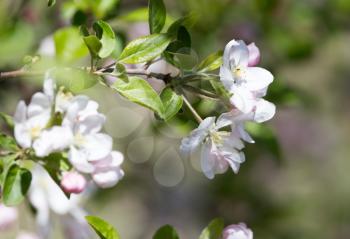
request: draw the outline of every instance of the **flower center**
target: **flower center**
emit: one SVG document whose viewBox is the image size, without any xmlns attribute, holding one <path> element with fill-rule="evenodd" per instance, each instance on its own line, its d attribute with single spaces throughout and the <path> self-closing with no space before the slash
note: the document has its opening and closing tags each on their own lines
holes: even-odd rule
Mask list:
<svg viewBox="0 0 350 239">
<path fill-rule="evenodd" d="M 244 80 L 245 70 L 244 68 L 240 66 L 237 66 L 233 68 L 232 71 L 233 76 L 236 82 L 236 83 L 240 83 Z"/>
<path fill-rule="evenodd" d="M 212 131 L 210 135 L 212 140 L 214 144 L 218 145 L 222 145 L 224 141 L 224 138 L 228 136 L 229 136 L 230 133 L 226 131 Z"/>
<path fill-rule="evenodd" d="M 30 129 L 30 134 L 33 139 L 39 137 L 39 136 L 41 132 L 42 128 L 41 126 L 35 126 Z"/>
<path fill-rule="evenodd" d="M 85 144 L 86 140 L 84 136 L 82 134 L 78 133 L 74 136 L 74 144 L 79 147 L 80 147 Z"/>
</svg>

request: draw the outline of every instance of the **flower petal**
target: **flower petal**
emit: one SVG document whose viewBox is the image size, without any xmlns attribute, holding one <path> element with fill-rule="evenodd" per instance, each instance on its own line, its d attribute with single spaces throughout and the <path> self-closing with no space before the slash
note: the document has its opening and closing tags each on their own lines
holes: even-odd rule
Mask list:
<svg viewBox="0 0 350 239">
<path fill-rule="evenodd" d="M 40 115 L 46 111 L 51 111 L 52 103 L 47 95 L 44 94 L 40 92 L 34 94 L 29 105 L 28 106 L 28 113 L 27 111 L 28 118 L 29 118 Z"/>
<path fill-rule="evenodd" d="M 248 66 L 250 67 L 258 65 L 260 61 L 260 52 L 259 48 L 254 44 L 256 43 L 252 43 L 248 45 L 249 57 Z"/>
<path fill-rule="evenodd" d="M 78 150 L 74 147 L 70 147 L 70 150 L 68 154 L 68 158 L 70 162 L 74 167 L 76 169 L 80 172 L 85 173 L 92 173 L 94 170 L 94 166 L 87 161 L 87 154 L 82 151 Z"/>
<path fill-rule="evenodd" d="M 50 100 L 50 101 L 54 101 L 53 100 L 55 96 L 55 90 L 56 86 L 53 79 L 50 77 L 46 77 L 44 81 L 43 88 L 43 90 L 44 94 L 48 96 Z"/>
<path fill-rule="evenodd" d="M 22 148 L 29 148 L 31 147 L 32 139 L 30 132 L 25 123 L 18 123 L 20 124 L 16 124 L 14 128 L 14 135 L 17 142 Z"/>
<path fill-rule="evenodd" d="M 103 114 L 93 114 L 95 115 L 90 115 L 83 119 L 82 120 L 77 126 L 76 131 L 84 135 L 86 134 L 97 133 L 101 130 L 106 118 Z"/>
<path fill-rule="evenodd" d="M 27 107 L 24 101 L 22 100 L 18 103 L 14 116 L 14 122 L 17 123 L 21 123 L 25 121 L 27 117 Z"/>
<path fill-rule="evenodd" d="M 220 67 L 220 71 L 219 76 L 220 74 L 220 80 L 225 88 L 226 88 L 229 92 L 234 84 L 234 79 L 232 74 L 229 68 L 223 65 L 223 66 Z"/>
<path fill-rule="evenodd" d="M 102 159 L 106 157 L 110 154 L 112 150 L 112 146 L 113 142 L 111 137 L 109 135 L 105 134 L 97 133 L 99 134 L 90 134 L 85 137 L 85 141 L 83 145 L 82 144 L 82 149 L 86 152 L 88 161 L 94 161 Z"/>
<path fill-rule="evenodd" d="M 215 157 L 216 157 L 212 152 L 212 144 L 210 140 L 209 140 L 202 146 L 201 157 L 201 167 L 203 172 L 207 178 L 212 179 L 214 178 L 215 174 Z"/>
<path fill-rule="evenodd" d="M 252 92 L 248 91 L 249 90 L 242 88 L 244 87 L 235 87 L 235 88 L 233 91 L 234 95 L 230 98 L 230 102 L 238 109 L 244 113 L 248 113 L 252 111 L 255 104 L 255 100 L 253 95 Z"/>
<path fill-rule="evenodd" d="M 263 99 L 261 99 L 257 102 L 255 111 L 254 120 L 259 123 L 261 123 L 270 120 L 275 114 L 276 110 L 276 106 L 272 103 Z"/>
<path fill-rule="evenodd" d="M 246 82 L 244 85 L 251 91 L 257 91 L 261 90 L 265 88 L 271 83 L 272 83 L 274 78 L 272 74 L 267 70 L 259 67 L 249 67 L 246 69 L 245 76 Z"/>
<path fill-rule="evenodd" d="M 118 182 L 119 180 L 123 178 L 124 174 L 123 170 L 119 169 L 120 170 L 115 170 L 104 172 L 93 174 L 92 177 L 94 181 L 99 187 L 104 188 L 109 188 L 115 186 Z"/>
</svg>

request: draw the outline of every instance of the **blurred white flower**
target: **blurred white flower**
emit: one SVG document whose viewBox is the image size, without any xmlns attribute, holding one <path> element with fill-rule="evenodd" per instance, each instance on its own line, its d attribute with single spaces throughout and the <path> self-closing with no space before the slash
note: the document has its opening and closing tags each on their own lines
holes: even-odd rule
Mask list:
<svg viewBox="0 0 350 239">
<path fill-rule="evenodd" d="M 82 193 L 86 186 L 86 180 L 83 175 L 73 171 L 69 171 L 71 172 L 64 172 L 62 176 L 62 179 L 60 183 L 63 190 L 67 193 L 73 193 L 77 194 Z"/>
<path fill-rule="evenodd" d="M 248 228 L 247 228 L 246 224 L 242 223 L 238 223 L 240 224 L 233 224 L 228 226 L 223 230 L 223 234 L 222 238 L 225 239 L 253 239 L 253 232 Z"/>
<path fill-rule="evenodd" d="M 223 57 L 223 64 L 220 69 L 220 79 L 227 90 L 233 94 L 230 100 L 234 106 L 244 113 L 248 113 L 254 109 L 261 111 L 265 109 L 258 109 L 258 108 L 267 104 L 259 102 L 260 98 L 266 94 L 267 87 L 273 80 L 273 75 L 268 71 L 259 67 L 249 67 L 249 60 L 251 60 L 250 64 L 253 65 L 258 61 L 259 55 L 256 48 L 252 45 L 250 51 L 244 42 L 240 40 L 241 41 L 232 40 L 226 45 Z M 250 52 L 255 55 L 249 56 Z"/>
<path fill-rule="evenodd" d="M 36 166 L 32 171 L 32 182 L 30 187 L 28 196 L 29 200 L 32 205 L 36 210 L 36 220 L 39 227 L 39 234 L 46 238 L 50 232 L 51 226 L 50 214 L 53 213 L 58 215 L 62 217 L 69 216 L 75 218 L 78 220 L 84 220 L 85 212 L 80 206 L 84 198 L 83 194 L 75 195 L 71 195 L 69 200 L 60 188 L 53 180 L 45 170 L 40 166 Z"/>
<path fill-rule="evenodd" d="M 215 123 L 215 117 L 209 117 L 203 120 L 197 129 L 193 130 L 190 135 L 182 140 L 180 150 L 185 154 L 190 153 L 201 146 L 201 165 L 203 173 L 210 179 L 214 178 L 215 174 L 225 173 L 230 166 L 234 173 L 238 173 L 240 166 L 245 160 L 244 154 L 240 150 L 244 148 L 244 145 L 240 138 L 233 132 L 219 131 L 222 128 L 233 124 L 232 119 L 220 116 Z"/>
<path fill-rule="evenodd" d="M 29 232 L 23 232 L 25 231 L 21 232 L 17 235 L 16 239 L 40 239 L 42 238 L 37 235 L 33 233 Z"/>
<path fill-rule="evenodd" d="M 18 217 L 18 212 L 17 208 L 13 207 L 8 207 L 0 203 L 0 231 L 6 230 L 13 226 L 16 222 Z"/>
<path fill-rule="evenodd" d="M 41 42 L 38 49 L 38 53 L 43 56 L 53 57 L 55 54 L 55 45 L 54 40 L 52 35 L 48 35 L 50 36 L 45 37 Z"/>
</svg>

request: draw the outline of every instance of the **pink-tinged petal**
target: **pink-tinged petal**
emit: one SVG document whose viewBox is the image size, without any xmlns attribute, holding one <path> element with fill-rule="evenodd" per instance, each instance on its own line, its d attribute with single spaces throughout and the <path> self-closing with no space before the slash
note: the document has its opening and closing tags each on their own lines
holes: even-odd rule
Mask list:
<svg viewBox="0 0 350 239">
<path fill-rule="evenodd" d="M 256 43 L 252 43 L 248 45 L 249 57 L 248 66 L 251 67 L 258 65 L 260 61 L 260 52 L 259 48 L 254 44 Z"/>
<path fill-rule="evenodd" d="M 224 52 L 223 58 L 224 64 L 226 67 L 230 68 L 238 66 L 240 67 L 244 67 L 248 66 L 249 51 L 246 45 L 243 41 L 239 40 L 238 41 L 234 40 L 231 40 L 226 46 Z"/>
<path fill-rule="evenodd" d="M 208 179 L 213 179 L 215 175 L 215 161 L 216 155 L 211 152 L 212 150 L 212 144 L 210 140 L 209 140 L 202 146 L 201 157 L 201 167 L 203 172 Z"/>
<path fill-rule="evenodd" d="M 83 152 L 78 150 L 74 147 L 71 147 L 69 152 L 68 154 L 68 158 L 70 162 L 74 167 L 74 168 L 80 172 L 85 173 L 92 173 L 94 170 L 94 166 L 87 161 L 87 157 L 86 153 Z"/>
<path fill-rule="evenodd" d="M 28 113 L 27 111 L 28 118 L 29 118 L 40 115 L 46 111 L 51 111 L 52 103 L 47 95 L 44 94 L 40 92 L 34 94 L 29 105 L 28 106 Z"/>
<path fill-rule="evenodd" d="M 80 174 L 76 172 L 72 171 L 71 172 L 67 172 L 63 173 L 62 179 L 60 183 L 63 190 L 67 193 L 71 193 L 78 194 L 84 191 L 84 190 L 86 186 L 86 179 Z"/>
<path fill-rule="evenodd" d="M 276 107 L 274 104 L 263 99 L 260 99 L 257 103 L 255 107 L 257 108 L 255 110 L 254 121 L 261 123 L 270 120 L 274 116 L 276 111 Z"/>
<path fill-rule="evenodd" d="M 234 106 L 242 112 L 245 113 L 249 113 L 252 111 L 255 104 L 255 101 L 253 93 L 241 87 L 234 89 L 234 93 L 233 95 L 230 99 L 230 101 L 233 105 Z"/>
<path fill-rule="evenodd" d="M 20 101 L 17 106 L 14 116 L 14 122 L 16 123 L 20 123 L 24 122 L 27 118 L 27 107 L 24 101 Z"/>
<path fill-rule="evenodd" d="M 91 163 L 95 166 L 95 170 L 94 173 L 110 171 L 111 170 L 119 169 L 124 160 L 124 158 L 123 154 L 117 151 L 112 151 L 110 155 L 109 154 L 106 158 L 96 161 L 95 161 Z"/>
<path fill-rule="evenodd" d="M 245 87 L 251 91 L 258 91 L 263 89 L 273 82 L 274 77 L 273 76 L 270 72 L 265 69 L 258 67 L 249 67 L 246 69 L 245 76 L 245 81 L 246 79 Z"/>
<path fill-rule="evenodd" d="M 118 182 L 120 180 L 123 178 L 124 174 L 123 170 L 119 169 L 120 170 L 113 170 L 105 172 L 98 173 L 94 173 L 92 176 L 92 177 L 94 181 L 99 187 L 104 188 L 109 188 L 115 186 Z"/>
<path fill-rule="evenodd" d="M 244 223 L 240 223 L 238 224 L 233 224 L 228 226 L 223 230 L 222 237 L 224 239 L 253 239 L 253 233 Z"/>
</svg>

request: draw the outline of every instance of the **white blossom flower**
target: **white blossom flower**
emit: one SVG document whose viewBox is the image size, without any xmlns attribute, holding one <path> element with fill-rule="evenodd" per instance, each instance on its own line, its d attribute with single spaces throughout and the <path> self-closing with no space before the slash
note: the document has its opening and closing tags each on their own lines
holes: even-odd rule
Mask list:
<svg viewBox="0 0 350 239">
<path fill-rule="evenodd" d="M 240 139 L 234 132 L 220 131 L 219 130 L 227 126 L 232 125 L 232 119 L 220 116 L 215 123 L 215 117 L 209 117 L 203 120 L 197 129 L 193 130 L 190 135 L 182 140 L 180 150 L 185 154 L 190 153 L 201 146 L 201 166 L 204 174 L 210 179 L 214 178 L 215 174 L 225 173 L 230 166 L 234 173 L 238 173 L 240 166 L 245 160 L 244 154 L 239 150 L 243 149 L 244 145 Z"/>
<path fill-rule="evenodd" d="M 47 125 L 51 117 L 51 102 L 49 96 L 43 93 L 39 92 L 34 94 L 29 105 L 27 107 L 24 101 L 20 101 L 17 106 L 17 108 L 14 117 L 15 126 L 14 131 L 15 138 L 17 142 L 21 147 L 26 148 L 30 148 L 34 140 L 39 137 L 42 131 Z"/>
<path fill-rule="evenodd" d="M 267 87 L 273 80 L 273 75 L 268 71 L 259 67 L 250 67 L 249 64 L 253 65 L 257 62 L 258 54 L 255 49 L 251 49 L 251 54 L 257 54 L 254 56 L 250 56 L 249 49 L 243 41 L 232 40 L 226 45 L 223 57 L 223 64 L 220 69 L 220 79 L 227 90 L 233 94 L 230 100 L 234 106 L 244 113 L 250 113 L 254 108 L 258 109 L 261 105 L 265 105 L 264 101 L 259 103 L 260 98 L 266 94 Z M 249 47 L 253 48 L 254 46 Z"/>
<path fill-rule="evenodd" d="M 248 228 L 247 228 L 246 224 L 242 223 L 238 223 L 240 224 L 233 224 L 228 226 L 223 230 L 223 234 L 222 238 L 225 239 L 253 239 L 253 232 Z"/>
<path fill-rule="evenodd" d="M 7 229 L 14 225 L 18 218 L 18 212 L 17 208 L 13 207 L 8 207 L 0 203 L 0 231 L 6 230 Z"/>
<path fill-rule="evenodd" d="M 47 238 L 50 230 L 50 214 L 53 213 L 61 217 L 65 217 L 67 216 L 72 217 L 77 219 L 75 220 L 84 220 L 85 212 L 80 206 L 84 198 L 83 194 L 76 195 L 74 194 L 70 196 L 70 199 L 67 198 L 63 192 L 44 169 L 40 166 L 36 166 L 32 171 L 32 180 L 29 191 L 28 196 L 29 200 L 32 205 L 36 210 L 36 220 L 40 230 L 40 235 L 43 235 L 43 238 Z"/>
</svg>

